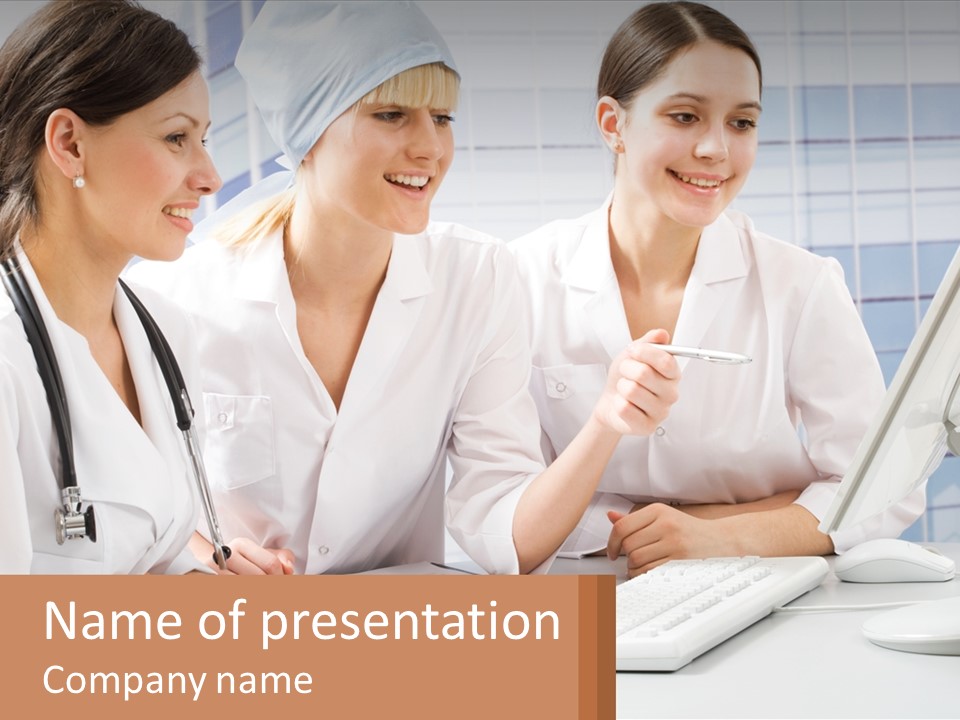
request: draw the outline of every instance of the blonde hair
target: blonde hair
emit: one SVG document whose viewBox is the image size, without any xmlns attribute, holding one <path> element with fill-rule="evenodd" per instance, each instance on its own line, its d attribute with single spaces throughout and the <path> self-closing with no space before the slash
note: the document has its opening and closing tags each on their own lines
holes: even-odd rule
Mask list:
<svg viewBox="0 0 960 720">
<path fill-rule="evenodd" d="M 364 104 L 393 105 L 404 107 L 456 110 L 459 94 L 459 77 L 455 72 L 442 63 L 432 63 L 408 69 L 393 76 L 369 92 L 352 107 L 354 111 Z M 294 185 L 279 195 L 253 205 L 225 221 L 213 234 L 218 241 L 227 246 L 244 246 L 254 243 L 288 224 L 294 210 L 296 191 L 296 180 Z"/>
<path fill-rule="evenodd" d="M 459 93 L 459 78 L 456 73 L 442 63 L 425 64 L 401 72 L 385 81 L 362 98 L 357 105 L 366 104 L 396 105 L 405 107 L 456 110 Z"/>
</svg>

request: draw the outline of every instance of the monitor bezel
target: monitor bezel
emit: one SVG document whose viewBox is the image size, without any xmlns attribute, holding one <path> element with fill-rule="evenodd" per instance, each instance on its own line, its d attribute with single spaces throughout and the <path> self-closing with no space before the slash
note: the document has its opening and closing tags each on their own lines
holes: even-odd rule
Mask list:
<svg viewBox="0 0 960 720">
<path fill-rule="evenodd" d="M 820 532 L 831 533 L 858 523 L 868 515 L 882 512 L 891 505 L 871 507 L 867 498 L 870 479 L 875 477 L 874 464 L 884 460 L 895 433 L 909 410 L 911 390 L 919 384 L 919 376 L 931 362 L 931 348 L 944 333 L 960 333 L 960 324 L 953 328 L 945 327 L 948 318 L 960 312 L 960 248 L 955 254 L 898 368 L 881 405 L 863 438 L 833 500 L 819 526 Z M 942 409 L 944 431 L 941 440 L 929 448 L 924 468 L 917 468 L 917 476 L 904 483 L 900 493 L 901 500 L 923 482 L 944 456 L 947 443 L 953 451 L 960 447 L 960 436 L 949 415 L 960 381 L 960 356 L 953 365 L 952 376 L 944 379 L 945 385 L 953 385 L 943 396 L 946 400 Z M 864 511 L 857 505 L 867 505 Z"/>
</svg>

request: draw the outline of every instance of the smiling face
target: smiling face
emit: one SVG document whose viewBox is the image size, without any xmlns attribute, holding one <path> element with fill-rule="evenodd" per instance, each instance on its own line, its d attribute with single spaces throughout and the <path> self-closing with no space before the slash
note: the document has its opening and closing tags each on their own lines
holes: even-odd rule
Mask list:
<svg viewBox="0 0 960 720">
<path fill-rule="evenodd" d="M 600 126 L 609 143 L 622 140 L 622 153 L 618 160 L 615 181 L 615 201 L 629 208 L 632 216 L 655 226 L 667 222 L 687 228 L 702 228 L 712 223 L 741 190 L 753 165 L 757 148 L 757 123 L 760 113 L 760 86 L 758 68 L 745 52 L 711 41 L 701 41 L 680 52 L 659 77 L 636 94 L 626 109 L 611 103 L 612 110 L 605 115 L 602 111 L 604 98 L 598 106 Z"/>
<path fill-rule="evenodd" d="M 315 212 L 330 223 L 402 234 L 413 234 L 423 231 L 429 219 L 430 204 L 451 164 L 454 147 L 450 111 L 445 108 L 410 107 L 375 103 L 362 103 L 342 115 L 329 126 L 305 159 L 301 169 L 307 197 Z"/>
<path fill-rule="evenodd" d="M 199 206 L 200 198 L 219 189 L 221 182 L 205 147 L 205 136 L 210 122 L 208 88 L 199 73 L 195 73 L 164 95 L 102 127 L 88 127 L 83 144 L 84 187 L 74 191 L 89 237 L 107 245 L 104 251 L 159 260 L 173 260 L 182 253 L 187 235 L 193 228 L 191 216 Z"/>
</svg>

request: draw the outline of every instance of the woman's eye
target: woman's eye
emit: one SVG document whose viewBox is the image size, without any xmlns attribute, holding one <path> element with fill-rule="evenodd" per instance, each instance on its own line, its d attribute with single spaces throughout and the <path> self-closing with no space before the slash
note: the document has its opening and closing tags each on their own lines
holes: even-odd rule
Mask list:
<svg viewBox="0 0 960 720">
<path fill-rule="evenodd" d="M 183 147 L 186 141 L 186 134 L 181 132 L 176 133 L 172 133 L 166 137 L 166 141 L 179 147 Z"/>
<path fill-rule="evenodd" d="M 681 124 L 685 125 L 694 123 L 698 119 L 695 115 L 691 113 L 674 113 L 670 115 L 674 120 Z"/>
<path fill-rule="evenodd" d="M 384 112 L 375 113 L 375 117 L 380 120 L 387 122 L 395 122 L 403 117 L 403 113 L 399 111 L 384 111 Z"/>
<path fill-rule="evenodd" d="M 746 131 L 751 130 L 757 127 L 757 121 L 753 119 L 749 118 L 741 118 L 733 121 L 733 126 L 738 130 Z"/>
<path fill-rule="evenodd" d="M 434 114 L 434 120 L 435 124 L 441 127 L 446 127 L 455 121 L 455 117 L 450 114 Z"/>
</svg>

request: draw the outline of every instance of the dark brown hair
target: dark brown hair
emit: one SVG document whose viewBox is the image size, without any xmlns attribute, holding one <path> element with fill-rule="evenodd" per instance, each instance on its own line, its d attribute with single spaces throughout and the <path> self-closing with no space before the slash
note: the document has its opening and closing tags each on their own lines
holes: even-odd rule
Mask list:
<svg viewBox="0 0 960 720">
<path fill-rule="evenodd" d="M 186 35 L 174 23 L 127 0 L 61 0 L 49 3 L 16 29 L 0 49 L 0 260 L 10 254 L 15 238 L 25 223 L 36 223 L 39 215 L 36 186 L 38 160 L 49 115 L 58 108 L 69 108 L 90 125 L 106 125 L 162 96 L 198 70 L 202 61 Z"/>
<path fill-rule="evenodd" d="M 754 63 L 762 82 L 761 64 L 758 52 L 745 32 L 731 20 L 715 9 L 699 3 L 680 1 L 648 4 L 635 11 L 621 24 L 608 43 L 602 61 L 598 79 L 598 98 L 609 95 L 626 108 L 639 91 L 658 78 L 678 52 L 702 40 L 710 40 L 746 53 Z"/>
</svg>

